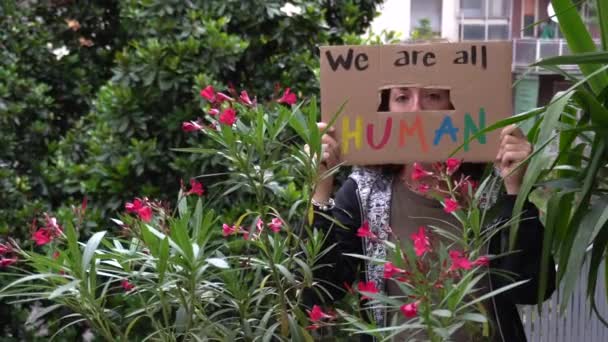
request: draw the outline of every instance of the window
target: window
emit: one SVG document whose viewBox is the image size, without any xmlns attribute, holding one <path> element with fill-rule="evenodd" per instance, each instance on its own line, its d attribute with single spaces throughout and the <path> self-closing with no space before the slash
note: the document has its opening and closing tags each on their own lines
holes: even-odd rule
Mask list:
<svg viewBox="0 0 608 342">
<path fill-rule="evenodd" d="M 460 8 L 462 17 L 467 18 L 485 18 L 486 16 L 491 18 L 502 17 L 510 17 L 510 10 L 511 0 L 461 0 L 461 8 Z"/>
<path fill-rule="evenodd" d="M 489 0 L 487 1 L 488 11 L 488 17 L 509 17 L 510 4 L 510 0 Z"/>
<path fill-rule="evenodd" d="M 511 23 L 511 10 L 512 0 L 460 0 L 460 14 L 459 12 L 460 24 L 459 28 L 461 40 L 505 40 L 510 38 L 511 34 L 510 21 Z"/>
<path fill-rule="evenodd" d="M 461 32 L 463 40 L 484 40 L 485 38 L 485 27 L 482 25 L 462 25 L 461 28 L 462 32 Z"/>
<path fill-rule="evenodd" d="M 477 18 L 485 16 L 485 10 L 483 5 L 485 2 L 485 0 L 461 0 L 461 13 L 463 17 L 468 18 Z"/>
<path fill-rule="evenodd" d="M 505 40 L 509 38 L 509 29 L 508 25 L 489 25 L 488 28 L 488 35 L 487 39 L 490 40 Z"/>
<path fill-rule="evenodd" d="M 523 37 L 535 37 L 536 35 L 537 25 L 532 25 L 537 21 L 536 4 L 536 0 L 524 0 L 522 4 L 523 29 Z"/>
</svg>

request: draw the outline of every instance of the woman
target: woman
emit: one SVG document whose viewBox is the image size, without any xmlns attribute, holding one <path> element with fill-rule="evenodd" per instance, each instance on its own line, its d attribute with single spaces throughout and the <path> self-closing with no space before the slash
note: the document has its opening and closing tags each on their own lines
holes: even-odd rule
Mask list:
<svg viewBox="0 0 608 342">
<path fill-rule="evenodd" d="M 332 298 L 311 297 L 310 304 L 336 300 L 344 295 L 341 286 L 358 281 L 375 281 L 377 288 L 390 294 L 398 294 L 398 290 L 382 278 L 383 266 L 375 265 L 343 254 L 359 254 L 384 260 L 386 253 L 385 246 L 357 236 L 355 231 L 367 220 L 373 232 L 382 239 L 389 236 L 389 227 L 393 227 L 391 232 L 402 240 L 407 238 L 421 225 L 432 222 L 418 217 L 430 217 L 456 223 L 451 215 L 445 213 L 439 203 L 417 192 L 418 184 L 411 177 L 413 168 L 408 165 L 379 167 L 356 167 L 332 200 L 333 178 L 328 176 L 317 187 L 313 196 L 313 203 L 317 210 L 332 216 L 347 229 L 333 227 L 332 222 L 322 215 L 315 215 L 315 226 L 328 232 L 327 245 L 337 244 L 319 263 L 331 265 L 320 269 L 314 274 L 319 279 L 334 286 L 326 286 Z M 538 212 L 532 204 L 526 203 L 515 247 L 516 252 L 492 261 L 490 267 L 517 274 L 516 280 L 529 279 L 527 283 L 494 297 L 487 306 L 494 329 L 490 340 L 508 342 L 527 341 L 515 304 L 536 304 L 543 236 L 543 228 L 538 219 Z M 520 189 L 525 171 L 524 167 L 517 167 L 532 153 L 531 145 L 518 127 L 511 125 L 501 131 L 500 145 L 496 155 L 495 166 L 503 179 L 506 194 L 494 204 L 500 208 L 499 220 L 510 219 L 516 196 Z M 452 109 L 448 90 L 423 88 L 418 86 L 388 88 L 381 93 L 380 111 L 405 112 Z M 323 155 L 319 172 L 325 172 L 339 163 L 339 146 L 331 135 L 333 128 L 322 137 Z M 494 235 L 488 247 L 488 254 L 500 254 L 507 250 L 504 233 Z M 479 180 L 484 165 L 464 163 L 461 168 L 461 172 Z M 503 277 L 491 276 L 488 282 L 489 289 L 497 289 L 512 282 Z M 381 310 L 369 310 L 368 315 L 381 327 L 387 319 Z M 544 298 L 548 298 L 554 290 L 554 265 L 551 259 L 549 281 Z M 470 341 L 470 337 L 455 335 L 456 341 Z M 318 123 L 319 129 L 326 129 L 326 123 Z M 366 335 L 363 340 L 372 339 Z M 493 202 L 491 195 L 487 200 Z"/>
</svg>

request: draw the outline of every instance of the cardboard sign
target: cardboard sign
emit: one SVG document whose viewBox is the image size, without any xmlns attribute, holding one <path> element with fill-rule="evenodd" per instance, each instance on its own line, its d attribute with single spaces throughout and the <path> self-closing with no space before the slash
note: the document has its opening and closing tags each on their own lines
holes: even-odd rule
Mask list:
<svg viewBox="0 0 608 342">
<path fill-rule="evenodd" d="M 376 46 L 331 46 L 321 47 L 321 101 L 323 122 L 329 122 L 344 103 L 344 107 L 335 122 L 336 138 L 341 147 L 342 159 L 346 164 L 357 165 L 443 161 L 459 146 L 481 129 L 512 114 L 511 66 L 512 42 L 467 42 L 463 43 L 444 43 Z M 422 88 L 436 88 L 449 89 L 451 102 L 454 109 L 408 113 L 378 112 L 379 90 L 397 86 L 406 87 L 413 84 Z M 493 161 L 498 151 L 500 130 L 485 135 L 465 146 L 455 157 L 471 162 Z"/>
</svg>

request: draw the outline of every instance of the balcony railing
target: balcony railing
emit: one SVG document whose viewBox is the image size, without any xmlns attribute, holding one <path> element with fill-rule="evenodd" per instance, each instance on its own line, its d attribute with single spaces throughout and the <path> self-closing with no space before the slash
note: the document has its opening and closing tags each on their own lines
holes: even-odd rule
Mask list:
<svg viewBox="0 0 608 342">
<path fill-rule="evenodd" d="M 567 43 L 564 39 L 546 39 L 525 38 L 521 39 L 514 39 L 513 44 L 513 70 L 527 70 L 529 65 L 541 59 L 555 56 L 568 55 L 570 52 Z M 579 72 L 577 65 L 568 65 L 563 67 L 564 69 L 568 69 L 574 72 Z M 542 73 L 551 73 L 539 67 L 535 67 L 533 72 Z M 597 46 L 600 47 L 602 43 L 598 40 L 595 40 Z"/>
</svg>

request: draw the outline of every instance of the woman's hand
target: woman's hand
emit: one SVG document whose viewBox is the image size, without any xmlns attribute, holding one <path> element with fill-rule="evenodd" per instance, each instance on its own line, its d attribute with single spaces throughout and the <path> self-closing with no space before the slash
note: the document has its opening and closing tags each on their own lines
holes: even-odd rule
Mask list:
<svg viewBox="0 0 608 342">
<path fill-rule="evenodd" d="M 336 130 L 332 127 L 327 130 L 327 133 L 323 135 L 321 139 L 322 145 L 322 156 L 318 172 L 321 176 L 322 175 L 340 163 L 339 145 L 331 134 Z M 320 202 L 327 202 L 333 189 L 333 176 L 327 176 L 318 183 L 314 194 L 313 195 L 313 199 Z M 316 124 L 318 128 L 321 131 L 327 128 L 327 124 L 322 122 Z M 304 149 L 309 153 L 309 147 L 307 144 Z"/>
<path fill-rule="evenodd" d="M 532 146 L 523 133 L 520 128 L 513 124 L 506 127 L 501 131 L 500 138 L 500 144 L 498 153 L 494 165 L 500 169 L 500 174 L 503 178 L 506 190 L 508 194 L 517 194 L 520 190 L 524 175 L 526 171 L 527 165 L 519 165 L 529 157 L 532 152 Z"/>
</svg>

